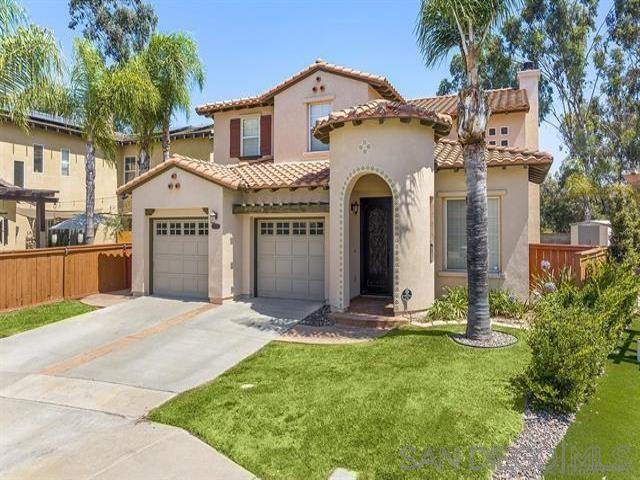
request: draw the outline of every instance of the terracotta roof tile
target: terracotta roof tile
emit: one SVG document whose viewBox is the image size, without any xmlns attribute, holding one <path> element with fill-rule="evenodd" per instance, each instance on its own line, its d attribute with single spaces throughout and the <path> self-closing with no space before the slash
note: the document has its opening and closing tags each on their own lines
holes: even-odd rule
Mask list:
<svg viewBox="0 0 640 480">
<path fill-rule="evenodd" d="M 525 112 L 529 111 L 529 103 L 526 90 L 522 89 L 508 88 L 502 89 L 488 90 L 488 100 L 492 113 L 503 113 L 523 111 Z M 457 114 L 457 94 L 450 95 L 410 99 L 408 103 L 416 105 L 455 117 Z"/>
<path fill-rule="evenodd" d="M 336 111 L 318 120 L 314 129 L 314 136 L 324 142 L 328 143 L 330 132 L 335 129 L 342 127 L 347 122 L 360 122 L 365 120 L 398 118 L 405 119 L 418 119 L 421 123 L 433 127 L 437 135 L 447 135 L 451 127 L 451 117 L 419 106 L 406 103 L 378 99 L 359 105 Z"/>
<path fill-rule="evenodd" d="M 222 165 L 174 154 L 169 160 L 158 165 L 119 188 L 117 194 L 130 193 L 133 189 L 158 175 L 162 172 L 174 166 L 178 167 L 227 188 L 235 190 L 328 187 L 330 176 L 330 160 L 273 163 L 267 162 L 244 164 Z M 529 167 L 529 178 L 531 182 L 542 183 L 551 165 L 553 159 L 549 153 L 510 147 L 487 146 L 486 156 L 488 167 L 499 167 L 525 165 Z M 437 170 L 464 168 L 462 146 L 456 141 L 442 138 L 436 145 L 435 152 Z"/>
<path fill-rule="evenodd" d="M 369 83 L 383 98 L 392 100 L 405 101 L 402 97 L 385 77 L 372 74 L 325 62 L 324 60 L 319 59 L 306 68 L 286 79 L 274 87 L 259 95 L 236 99 L 204 104 L 196 107 L 196 113 L 203 115 L 212 115 L 213 113 L 232 109 L 255 107 L 272 104 L 273 98 L 276 94 L 317 71 L 322 70 L 339 75 L 363 81 Z"/>
<path fill-rule="evenodd" d="M 277 188 L 297 188 L 320 187 L 328 186 L 329 178 L 329 161 L 314 161 L 275 163 L 266 163 L 222 165 L 174 154 L 167 162 L 163 162 L 119 188 L 117 194 L 127 193 L 171 167 L 175 166 L 225 187 L 235 190 L 243 190 Z"/>
<path fill-rule="evenodd" d="M 552 155 L 546 152 L 536 151 L 513 147 L 503 147 L 487 145 L 485 155 L 488 167 L 497 167 L 521 165 L 531 166 L 529 175 L 530 181 L 537 183 L 542 183 L 552 163 L 553 159 Z M 436 144 L 435 153 L 436 161 L 438 170 L 445 169 L 453 169 L 464 168 L 462 146 L 458 141 L 447 139 L 442 139 Z"/>
</svg>

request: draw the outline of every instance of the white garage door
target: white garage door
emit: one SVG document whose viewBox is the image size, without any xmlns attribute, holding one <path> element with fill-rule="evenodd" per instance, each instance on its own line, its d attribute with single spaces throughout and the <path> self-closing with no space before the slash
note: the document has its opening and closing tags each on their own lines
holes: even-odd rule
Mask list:
<svg viewBox="0 0 640 480">
<path fill-rule="evenodd" d="M 257 296 L 303 299 L 324 300 L 325 296 L 324 291 L 324 220 L 315 220 L 292 219 L 294 220 L 259 220 L 257 227 Z"/>
<path fill-rule="evenodd" d="M 196 218 L 180 220 L 154 220 L 153 259 L 153 293 L 160 295 L 207 298 L 208 294 L 208 223 L 206 219 Z"/>
</svg>

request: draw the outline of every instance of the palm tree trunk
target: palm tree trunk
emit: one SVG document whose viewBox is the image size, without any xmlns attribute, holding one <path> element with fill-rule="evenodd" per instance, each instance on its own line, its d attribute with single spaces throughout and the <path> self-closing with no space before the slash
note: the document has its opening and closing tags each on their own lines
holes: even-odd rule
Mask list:
<svg viewBox="0 0 640 480">
<path fill-rule="evenodd" d="M 169 125 L 169 121 L 168 117 L 163 120 L 162 135 L 162 143 L 163 157 L 163 161 L 167 161 L 170 156 L 170 138 Z"/>
<path fill-rule="evenodd" d="M 148 155 L 149 148 L 148 143 L 144 142 L 140 144 L 139 161 L 139 173 L 141 174 L 149 170 L 150 165 L 149 162 L 149 153 Z"/>
<path fill-rule="evenodd" d="M 488 297 L 489 292 L 488 281 L 488 212 L 487 189 L 487 170 L 485 158 L 486 141 L 485 134 L 490 111 L 485 93 L 481 90 L 474 72 L 468 76 L 469 84 L 459 93 L 458 114 L 458 136 L 463 148 L 467 197 L 466 213 L 468 304 L 466 336 L 472 339 L 488 339 L 491 335 L 491 326 Z"/>
<path fill-rule="evenodd" d="M 88 136 L 86 143 L 86 159 L 85 163 L 86 177 L 86 195 L 85 218 L 85 244 L 92 244 L 94 241 L 94 223 L 95 201 L 95 148 L 92 136 Z"/>
</svg>

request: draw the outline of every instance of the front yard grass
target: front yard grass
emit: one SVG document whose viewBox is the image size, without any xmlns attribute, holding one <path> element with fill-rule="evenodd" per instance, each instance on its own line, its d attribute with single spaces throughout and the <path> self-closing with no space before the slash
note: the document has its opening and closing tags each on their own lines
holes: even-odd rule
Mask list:
<svg viewBox="0 0 640 480">
<path fill-rule="evenodd" d="M 94 310 L 95 308 L 74 300 L 63 301 L 39 306 L 25 308 L 6 313 L 0 313 L 0 338 L 5 337 L 62 320 L 71 317 Z"/>
<path fill-rule="evenodd" d="M 575 421 L 570 427 L 563 441 L 557 448 L 555 454 L 548 467 L 553 472 L 546 475 L 547 479 L 571 478 L 590 479 L 640 479 L 640 366 L 637 362 L 636 355 L 637 342 L 640 337 L 640 319 L 636 318 L 629 331 L 624 332 L 619 350 L 610 356 L 604 377 L 600 381 L 594 394 L 578 413 Z"/>
<path fill-rule="evenodd" d="M 181 395 L 150 413 L 151 420 L 185 428 L 262 479 L 326 479 L 334 468 L 341 467 L 360 472 L 362 478 L 390 479 L 421 478 L 486 478 L 491 468 L 485 460 L 504 450 L 522 428 L 522 400 L 510 382 L 525 366 L 530 354 L 521 332 L 508 330 L 521 338 L 516 345 L 504 349 L 490 350 L 461 347 L 448 338 L 448 331 L 459 331 L 459 327 L 444 329 L 406 327 L 364 344 L 319 346 L 274 342 L 212 382 Z M 455 455 L 459 455 L 460 464 L 456 467 Z M 486 456 L 483 449 L 494 450 Z"/>
</svg>

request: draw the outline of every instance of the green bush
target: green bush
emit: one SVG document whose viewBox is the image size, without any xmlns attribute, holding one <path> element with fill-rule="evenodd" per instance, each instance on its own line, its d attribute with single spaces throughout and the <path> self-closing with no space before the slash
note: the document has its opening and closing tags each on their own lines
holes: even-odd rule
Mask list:
<svg viewBox="0 0 640 480">
<path fill-rule="evenodd" d="M 433 305 L 427 311 L 427 319 L 434 321 L 458 321 L 466 319 L 468 303 L 468 293 L 466 287 L 459 286 L 454 288 L 445 287 L 445 294 L 441 297 L 435 300 Z M 492 289 L 489 295 L 490 313 L 491 317 L 501 317 L 513 319 L 521 319 L 527 313 L 527 305 L 521 301 L 509 290 Z"/>
<path fill-rule="evenodd" d="M 490 313 L 491 317 L 502 317 L 512 319 L 522 319 L 526 313 L 528 308 L 526 304 L 518 299 L 513 292 L 508 290 L 492 289 L 489 294 Z"/>
<path fill-rule="evenodd" d="M 611 241 L 611 252 L 615 260 L 620 261 L 633 255 L 637 259 L 640 253 L 640 193 L 636 192 L 628 185 L 619 185 L 611 187 L 608 200 L 609 206 L 609 216 L 611 223 L 612 230 Z"/>
<path fill-rule="evenodd" d="M 534 317 L 527 336 L 532 352 L 531 362 L 521 379 L 521 383 L 529 394 L 532 405 L 538 408 L 570 412 L 576 410 L 591 394 L 609 353 L 613 350 L 623 330 L 630 322 L 636 308 L 640 291 L 640 280 L 632 263 L 616 264 L 612 262 L 596 269 L 581 289 L 566 281 L 555 290 L 544 294 L 534 307 Z"/>
</svg>

